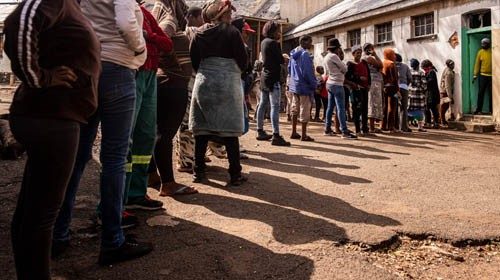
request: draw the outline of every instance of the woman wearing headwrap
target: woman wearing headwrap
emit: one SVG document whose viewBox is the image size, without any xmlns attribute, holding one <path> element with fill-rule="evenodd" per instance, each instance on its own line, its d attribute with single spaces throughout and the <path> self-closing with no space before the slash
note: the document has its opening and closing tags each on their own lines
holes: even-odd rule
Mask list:
<svg viewBox="0 0 500 280">
<path fill-rule="evenodd" d="M 398 71 L 395 64 L 396 58 L 396 54 L 394 50 L 390 48 L 385 48 L 384 53 L 383 69 L 382 71 L 384 79 L 384 117 L 382 123 L 382 129 L 392 132 L 397 131 L 395 126 L 398 109 L 399 81 Z"/>
<path fill-rule="evenodd" d="M 437 71 L 433 64 L 430 60 L 424 60 L 421 65 L 426 75 L 427 87 L 427 107 L 425 115 L 425 121 L 427 126 L 431 127 L 431 123 L 433 128 L 439 128 L 439 119 L 438 106 L 440 102 L 440 98 L 439 89 L 437 78 Z M 430 117 L 432 112 L 432 118 Z"/>
<path fill-rule="evenodd" d="M 441 125 L 446 126 L 449 124 L 446 120 L 446 113 L 450 107 L 450 104 L 453 104 L 454 90 L 455 74 L 454 69 L 455 65 L 454 61 L 448 59 L 446 62 L 446 67 L 441 77 L 440 90 L 441 98 L 440 113 Z M 452 110 L 450 120 L 454 120 L 453 110 Z"/>
<path fill-rule="evenodd" d="M 229 164 L 230 183 L 234 186 L 238 186 L 248 179 L 241 175 L 241 169 L 238 137 L 242 135 L 244 129 L 243 125 L 243 90 L 241 84 L 241 73 L 247 66 L 247 54 L 243 40 L 237 28 L 231 25 L 231 15 L 234 8 L 229 0 L 212 0 L 203 5 L 203 17 L 207 23 L 200 28 L 191 44 L 190 53 L 193 67 L 197 74 L 193 90 L 190 113 L 190 127 L 195 137 L 195 151 L 194 182 L 206 182 L 206 175 L 205 154 L 207 146 L 209 140 L 216 138 L 225 143 Z"/>
<path fill-rule="evenodd" d="M 377 55 L 374 48 L 373 44 L 367 43 L 363 46 L 363 50 L 365 54 L 363 58 L 368 64 L 370 72 L 371 83 L 368 96 L 368 108 L 369 128 L 371 133 L 377 133 L 382 131 L 379 129 L 375 129 L 375 121 L 379 121 L 383 119 L 383 100 L 382 89 L 383 77 L 381 71 L 383 65 L 381 59 Z"/>
<path fill-rule="evenodd" d="M 420 70 L 420 65 L 419 61 L 415 59 L 411 59 L 410 62 L 412 79 L 409 88 L 409 101 L 408 116 L 411 122 L 417 122 L 419 132 L 425 132 L 423 125 L 424 116 L 426 105 L 426 100 L 427 82 L 424 71 Z"/>
</svg>

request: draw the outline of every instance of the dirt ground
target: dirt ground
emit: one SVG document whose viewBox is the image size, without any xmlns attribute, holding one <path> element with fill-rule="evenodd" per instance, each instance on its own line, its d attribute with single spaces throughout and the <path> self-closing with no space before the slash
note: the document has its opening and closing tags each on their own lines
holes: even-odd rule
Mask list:
<svg viewBox="0 0 500 280">
<path fill-rule="evenodd" d="M 321 279 L 500 279 L 500 137 L 496 134 L 480 135 L 441 130 L 410 134 L 384 135 L 352 141 L 322 135 L 320 124 L 311 124 L 311 135 L 317 139 L 314 143 L 292 141 L 292 147 L 275 147 L 266 142 L 256 142 L 254 130 L 241 139 L 251 158 L 242 162 L 250 181 L 241 187 L 227 187 L 226 161 L 214 158 L 209 169 L 210 185 L 195 185 L 200 191 L 198 195 L 161 199 L 165 204 L 165 211 L 137 212 L 142 222 L 139 227 L 128 232 L 155 243 L 155 251 L 143 258 L 110 267 L 99 267 L 96 263 L 99 247 L 98 228 L 94 225 L 95 209 L 98 198 L 98 164 L 90 163 L 78 194 L 73 229 L 72 248 L 64 258 L 53 263 L 53 274 L 60 279 Z M 21 180 L 24 160 L 0 162 L 0 279 L 13 279 L 15 274 L 9 239 L 10 221 Z M 176 174 L 179 182 L 190 184 L 190 175 Z M 282 125 L 283 135 L 290 136 L 289 126 L 285 121 Z M 150 196 L 158 198 L 157 191 L 150 189 Z"/>
</svg>

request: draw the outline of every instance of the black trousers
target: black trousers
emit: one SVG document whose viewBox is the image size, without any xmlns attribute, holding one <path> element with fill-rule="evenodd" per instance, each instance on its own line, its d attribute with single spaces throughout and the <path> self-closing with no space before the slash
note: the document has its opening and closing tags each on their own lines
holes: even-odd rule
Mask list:
<svg viewBox="0 0 500 280">
<path fill-rule="evenodd" d="M 352 105 L 354 122 L 356 131 L 357 134 L 362 131 L 365 133 L 369 133 L 368 122 L 368 89 L 361 89 L 352 91 L 352 97 L 351 101 Z"/>
<path fill-rule="evenodd" d="M 478 79 L 479 87 L 478 97 L 477 106 L 476 112 L 482 112 L 483 109 L 484 99 L 486 92 L 488 89 L 491 94 L 492 90 L 492 78 L 491 76 L 487 76 L 479 75 Z M 487 112 L 491 113 L 492 111 L 492 100 L 490 100 L 489 105 L 489 111 Z"/>
<path fill-rule="evenodd" d="M 425 122 L 428 124 L 432 124 L 437 125 L 439 122 L 439 109 L 438 111 L 439 102 L 437 101 L 433 101 L 427 105 L 427 108 L 425 112 Z"/>
<path fill-rule="evenodd" d="M 162 183 L 169 183 L 175 181 L 173 170 L 173 140 L 182 122 L 186 111 L 188 99 L 188 89 L 171 88 L 159 85 L 158 90 L 158 101 L 157 99 L 158 113 L 157 123 L 158 129 L 158 139 L 155 148 L 154 155 L 150 164 L 150 171 L 158 170 Z"/>
<path fill-rule="evenodd" d="M 320 112 L 323 104 L 322 103 L 322 99 L 320 95 L 319 94 L 315 94 L 314 96 L 315 100 L 315 114 L 314 119 L 320 119 Z"/>
<path fill-rule="evenodd" d="M 18 141 L 26 147 L 27 157 L 23 180 L 16 208 L 12 222 L 12 244 L 18 279 L 50 279 L 50 254 L 54 224 L 63 201 L 68 183 L 74 167 L 79 142 L 80 124 L 74 121 L 13 116 L 10 120 L 13 134 Z"/>
<path fill-rule="evenodd" d="M 241 175 L 242 168 L 240 162 L 240 158 L 239 137 L 216 137 L 208 135 L 201 135 L 195 137 L 195 161 L 194 172 L 198 174 L 204 173 L 206 169 L 205 156 L 207 148 L 208 142 L 211 141 L 224 144 L 226 148 L 227 155 L 229 163 L 229 169 L 228 171 L 232 179 Z"/>
</svg>

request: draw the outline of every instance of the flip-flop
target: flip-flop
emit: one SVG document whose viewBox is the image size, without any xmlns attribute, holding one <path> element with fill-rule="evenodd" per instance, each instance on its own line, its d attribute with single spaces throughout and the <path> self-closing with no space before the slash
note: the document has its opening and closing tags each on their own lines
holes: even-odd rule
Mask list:
<svg viewBox="0 0 500 280">
<path fill-rule="evenodd" d="M 199 191 L 194 188 L 189 186 L 183 186 L 174 192 L 174 193 L 166 195 L 164 196 L 175 196 L 188 195 L 197 194 L 198 192 Z"/>
</svg>

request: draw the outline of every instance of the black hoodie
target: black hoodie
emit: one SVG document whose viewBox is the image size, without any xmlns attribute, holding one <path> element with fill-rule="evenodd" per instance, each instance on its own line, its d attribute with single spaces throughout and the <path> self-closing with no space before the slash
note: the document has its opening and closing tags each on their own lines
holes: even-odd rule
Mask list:
<svg viewBox="0 0 500 280">
<path fill-rule="evenodd" d="M 222 23 L 217 24 L 206 24 L 199 28 L 194 40 L 191 42 L 190 53 L 193 67 L 195 71 L 197 71 L 203 59 L 211 57 L 218 57 L 234 59 L 237 64 L 242 71 L 246 70 L 248 57 L 242 37 L 238 29 L 230 24 Z"/>
</svg>

